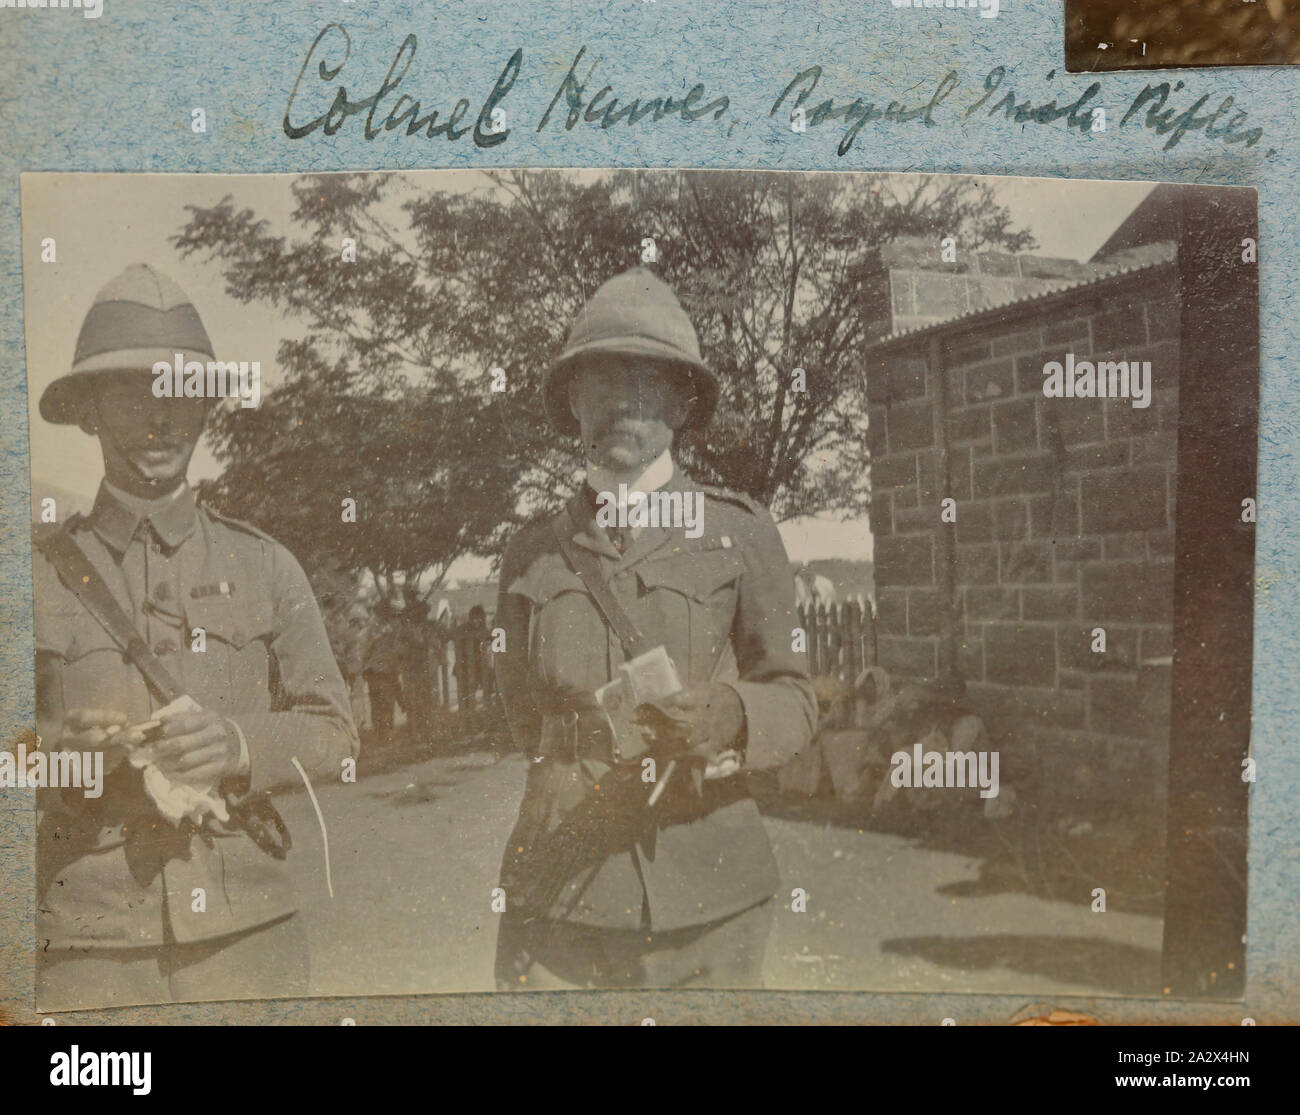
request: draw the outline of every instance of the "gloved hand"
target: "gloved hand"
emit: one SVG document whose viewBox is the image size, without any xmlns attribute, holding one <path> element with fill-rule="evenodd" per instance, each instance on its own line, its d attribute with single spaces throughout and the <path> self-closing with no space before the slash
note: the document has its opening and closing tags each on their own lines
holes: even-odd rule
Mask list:
<svg viewBox="0 0 1300 1115">
<path fill-rule="evenodd" d="M 742 744 L 746 725 L 743 704 L 735 689 L 722 682 L 710 682 L 690 686 L 669 697 L 637 706 L 635 717 L 637 724 L 646 732 L 651 748 L 660 756 L 671 759 L 684 754 L 706 759 Z"/>
</svg>

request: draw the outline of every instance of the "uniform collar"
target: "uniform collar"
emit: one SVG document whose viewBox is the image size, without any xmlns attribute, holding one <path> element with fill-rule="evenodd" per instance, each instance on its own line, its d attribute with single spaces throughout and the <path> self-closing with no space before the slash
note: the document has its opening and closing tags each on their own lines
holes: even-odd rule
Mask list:
<svg viewBox="0 0 1300 1115">
<path fill-rule="evenodd" d="M 573 543 L 613 559 L 618 563 L 620 569 L 639 561 L 664 545 L 673 537 L 673 531 L 661 527 L 644 527 L 624 553 L 619 554 L 605 530 L 595 523 L 597 493 L 587 481 L 568 504 Z M 691 482 L 677 466 L 667 451 L 662 458 L 656 460 L 635 485 L 628 484 L 629 490 L 654 491 L 658 490 L 685 491 Z M 667 477 L 650 486 L 645 482 L 651 469 L 660 469 L 660 461 L 665 459 L 669 467 Z M 652 481 L 657 478 L 652 475 L 648 478 Z"/>
<path fill-rule="evenodd" d="M 667 485 L 673 476 L 675 467 L 670 450 L 666 449 L 646 467 L 640 475 L 629 479 L 620 477 L 609 470 L 588 463 L 586 485 L 594 492 L 609 491 L 617 494 L 620 481 L 625 484 L 628 492 L 640 491 L 653 492 Z"/>
<path fill-rule="evenodd" d="M 192 489 L 184 482 L 173 493 L 155 500 L 147 500 L 127 494 L 104 480 L 101 484 L 89 517 L 91 527 L 104 542 L 120 553 L 125 551 L 142 522 L 147 522 L 168 548 L 177 546 L 193 532 L 196 524 L 196 506 Z"/>
</svg>

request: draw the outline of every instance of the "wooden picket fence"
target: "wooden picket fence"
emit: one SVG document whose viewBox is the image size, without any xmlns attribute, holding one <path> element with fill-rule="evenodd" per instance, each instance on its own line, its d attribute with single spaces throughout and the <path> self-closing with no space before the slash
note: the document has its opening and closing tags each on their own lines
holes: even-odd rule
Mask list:
<svg viewBox="0 0 1300 1115">
<path fill-rule="evenodd" d="M 858 597 L 828 607 L 824 605 L 797 607 L 796 611 L 805 633 L 810 675 L 814 677 L 835 677 L 851 683 L 864 668 L 877 665 L 876 618 L 869 600 Z M 490 699 L 495 691 L 489 640 L 485 636 L 475 648 L 472 640 L 462 637 L 449 640 L 440 669 L 440 705 L 453 707 L 449 697 L 458 679 L 453 663 L 458 660 L 477 660 L 478 665 L 469 672 L 477 680 L 481 695 Z"/>
<path fill-rule="evenodd" d="M 486 702 L 491 703 L 497 695 L 490 635 L 479 636 L 456 633 L 446 639 L 437 667 L 437 688 L 435 699 L 442 708 L 470 711 Z"/>
<path fill-rule="evenodd" d="M 876 618 L 870 602 L 861 598 L 830 605 L 796 607 L 798 620 L 805 633 L 810 676 L 834 678 L 851 684 L 865 668 L 877 664 Z M 489 638 L 452 631 L 443 635 L 440 651 L 431 655 L 428 674 L 422 679 L 403 678 L 404 688 L 416 683 L 428 687 L 432 705 L 453 716 L 492 706 L 498 701 Z M 366 715 L 359 706 L 355 711 L 360 716 Z"/>
<path fill-rule="evenodd" d="M 858 598 L 827 607 L 823 605 L 797 607 L 797 613 L 805 633 L 810 674 L 814 677 L 833 677 L 852 683 L 864 668 L 874 666 L 877 661 L 876 617 L 869 601 Z"/>
</svg>

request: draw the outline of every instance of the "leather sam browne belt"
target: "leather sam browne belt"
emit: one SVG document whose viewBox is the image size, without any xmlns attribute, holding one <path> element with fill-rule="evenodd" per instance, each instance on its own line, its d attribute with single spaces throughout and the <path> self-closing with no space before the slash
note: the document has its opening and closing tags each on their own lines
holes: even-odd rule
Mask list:
<svg viewBox="0 0 1300 1115">
<path fill-rule="evenodd" d="M 537 759 L 552 759 L 564 761 L 593 760 L 616 766 L 640 757 L 628 755 L 618 745 L 610 720 L 600 708 L 585 708 L 543 715 L 537 754 Z"/>
</svg>

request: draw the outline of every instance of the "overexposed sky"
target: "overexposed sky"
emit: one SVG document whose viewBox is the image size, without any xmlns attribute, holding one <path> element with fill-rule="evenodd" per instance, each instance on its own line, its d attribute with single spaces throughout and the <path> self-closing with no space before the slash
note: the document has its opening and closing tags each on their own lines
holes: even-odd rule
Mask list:
<svg viewBox="0 0 1300 1115">
<path fill-rule="evenodd" d="M 220 360 L 261 361 L 264 391 L 278 381 L 275 357 L 280 340 L 301 331 L 268 306 L 241 304 L 227 292 L 218 268 L 193 257 L 184 261 L 168 241 L 187 221 L 186 205 L 211 206 L 230 193 L 236 204 L 270 220 L 273 232 L 291 234 L 292 175 L 94 174 L 41 173 L 22 176 L 22 238 L 32 471 L 38 494 L 42 483 L 52 483 L 90 501 L 103 471 L 97 442 L 74 427 L 53 426 L 40 418 L 36 406 L 43 387 L 71 366 L 77 333 L 98 289 L 131 263 L 146 262 L 170 275 L 195 302 Z M 999 199 L 1011 209 L 1014 225 L 1028 227 L 1038 239 L 1037 254 L 1085 259 L 1092 255 L 1146 194 L 1153 183 L 1007 178 L 997 180 Z M 872 544 L 866 522 L 792 521 L 780 529 L 792 559 L 871 558 Z M 480 171 L 405 171 L 413 186 L 452 189 L 490 188 Z M 219 470 L 206 446 L 200 445 L 191 468 L 192 480 L 214 475 Z M 470 558 L 453 569 L 452 577 L 484 576 L 487 563 Z M 56 239 L 57 262 L 41 263 L 41 242 L 46 236 Z"/>
</svg>

